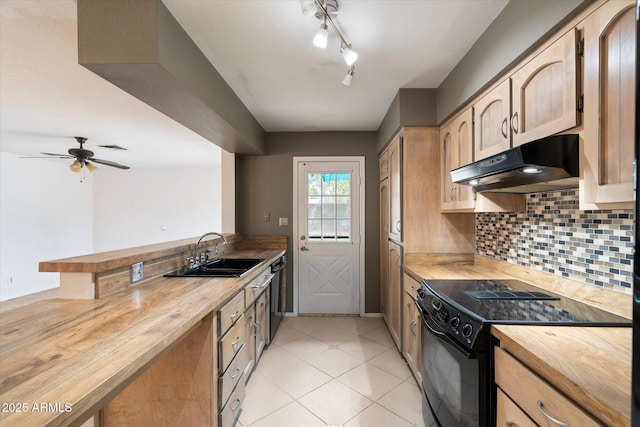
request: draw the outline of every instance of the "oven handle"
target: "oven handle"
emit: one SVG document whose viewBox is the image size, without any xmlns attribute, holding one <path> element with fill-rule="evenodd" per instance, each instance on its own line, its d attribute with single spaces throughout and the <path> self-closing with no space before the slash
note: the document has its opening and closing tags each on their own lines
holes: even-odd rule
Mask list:
<svg viewBox="0 0 640 427">
<path fill-rule="evenodd" d="M 463 347 L 445 333 L 437 330 L 430 325 L 427 315 L 430 317 L 423 309 L 417 301 L 414 302 L 417 307 L 424 324 L 429 332 L 433 335 L 442 340 L 446 342 L 454 348 L 458 352 L 463 355 L 467 359 L 471 359 L 473 354 Z"/>
</svg>

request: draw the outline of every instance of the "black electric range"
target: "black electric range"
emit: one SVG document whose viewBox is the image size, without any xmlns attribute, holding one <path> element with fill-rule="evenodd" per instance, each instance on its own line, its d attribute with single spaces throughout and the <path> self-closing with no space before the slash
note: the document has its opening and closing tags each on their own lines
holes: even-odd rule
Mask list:
<svg viewBox="0 0 640 427">
<path fill-rule="evenodd" d="M 417 294 L 416 304 L 423 320 L 422 337 L 423 413 L 426 425 L 453 427 L 487 427 L 495 424 L 495 407 L 493 377 L 492 339 L 490 333 L 491 324 L 553 325 L 564 326 L 608 326 L 631 327 L 631 320 L 517 280 L 424 280 Z"/>
</svg>

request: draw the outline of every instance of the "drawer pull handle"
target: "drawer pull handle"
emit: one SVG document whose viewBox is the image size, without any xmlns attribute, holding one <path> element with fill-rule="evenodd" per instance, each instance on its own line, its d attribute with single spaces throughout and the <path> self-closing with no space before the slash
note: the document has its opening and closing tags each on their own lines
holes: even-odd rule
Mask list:
<svg viewBox="0 0 640 427">
<path fill-rule="evenodd" d="M 569 424 L 568 424 L 553 417 L 546 412 L 542 409 L 543 404 L 539 399 L 537 402 L 537 408 L 539 412 L 549 420 L 559 426 L 564 427 L 569 427 Z"/>
<path fill-rule="evenodd" d="M 508 118 L 504 118 L 504 119 L 501 126 L 501 132 L 504 138 L 507 139 L 508 135 L 507 133 L 508 125 Z"/>
<path fill-rule="evenodd" d="M 241 400 L 239 398 L 237 399 L 236 400 L 236 404 L 231 409 L 232 412 L 234 412 L 240 408 L 241 404 Z"/>
<path fill-rule="evenodd" d="M 415 330 L 415 326 L 416 328 L 417 324 L 415 320 L 412 320 L 410 326 L 410 330 L 412 334 L 412 335 L 417 336 Z"/>
<path fill-rule="evenodd" d="M 234 379 L 238 377 L 242 374 L 242 372 L 240 368 L 237 368 L 236 373 L 230 377 L 233 379 Z"/>
<path fill-rule="evenodd" d="M 517 134 L 518 134 L 519 127 L 518 112 L 516 111 L 511 118 L 511 127 L 514 133 Z"/>
<path fill-rule="evenodd" d="M 240 316 L 241 313 L 237 310 L 236 311 L 236 312 L 230 315 L 231 319 L 235 319 L 236 317 Z"/>
<path fill-rule="evenodd" d="M 241 339 L 240 337 L 237 337 L 236 341 L 233 341 L 231 344 L 231 345 L 235 352 L 236 350 L 236 346 L 240 343 Z"/>
</svg>

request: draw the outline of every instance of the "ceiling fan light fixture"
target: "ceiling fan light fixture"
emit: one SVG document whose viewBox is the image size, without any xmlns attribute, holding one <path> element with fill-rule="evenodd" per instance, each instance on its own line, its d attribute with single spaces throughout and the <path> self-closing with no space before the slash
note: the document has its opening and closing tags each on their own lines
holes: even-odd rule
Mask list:
<svg viewBox="0 0 640 427">
<path fill-rule="evenodd" d="M 89 171 L 89 172 L 93 172 L 97 169 L 99 169 L 96 166 L 91 163 L 87 162 L 84 163 Z"/>
<path fill-rule="evenodd" d="M 326 18 L 325 21 L 322 23 L 320 28 L 316 34 L 313 40 L 313 44 L 317 47 L 323 49 L 327 48 L 328 36 L 328 31 L 327 29 Z"/>
<path fill-rule="evenodd" d="M 351 85 L 354 74 L 354 67 L 352 66 L 347 72 L 342 82 L 343 85 L 350 87 Z"/>
<path fill-rule="evenodd" d="M 79 173 L 81 171 L 82 167 L 81 163 L 77 160 L 75 160 L 69 167 L 70 170 L 75 173 Z"/>
<path fill-rule="evenodd" d="M 356 62 L 358 58 L 358 54 L 354 51 L 352 50 L 351 45 L 346 45 L 342 44 L 341 51 L 343 58 L 347 65 L 351 66 Z"/>
</svg>

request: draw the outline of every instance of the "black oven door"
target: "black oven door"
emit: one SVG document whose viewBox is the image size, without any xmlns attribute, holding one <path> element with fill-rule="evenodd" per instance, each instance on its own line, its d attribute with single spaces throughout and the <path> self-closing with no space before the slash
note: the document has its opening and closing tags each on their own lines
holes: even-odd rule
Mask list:
<svg viewBox="0 0 640 427">
<path fill-rule="evenodd" d="M 469 427 L 488 426 L 488 416 L 486 406 L 488 389 L 486 375 L 487 357 L 485 352 L 473 352 L 456 343 L 451 337 L 447 336 L 433 319 L 419 307 L 423 322 L 421 335 L 422 341 L 423 415 L 426 427 Z"/>
</svg>

